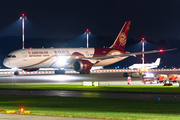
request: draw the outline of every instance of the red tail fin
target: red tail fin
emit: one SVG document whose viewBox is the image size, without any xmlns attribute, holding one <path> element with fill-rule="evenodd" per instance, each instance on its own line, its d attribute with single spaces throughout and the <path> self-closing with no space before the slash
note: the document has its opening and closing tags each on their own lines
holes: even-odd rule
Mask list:
<svg viewBox="0 0 180 120">
<path fill-rule="evenodd" d="M 124 50 L 125 48 L 126 43 L 128 34 L 131 21 L 126 21 L 123 27 L 117 37 L 115 41 L 111 47 L 109 48 L 119 49 L 120 50 Z"/>
</svg>

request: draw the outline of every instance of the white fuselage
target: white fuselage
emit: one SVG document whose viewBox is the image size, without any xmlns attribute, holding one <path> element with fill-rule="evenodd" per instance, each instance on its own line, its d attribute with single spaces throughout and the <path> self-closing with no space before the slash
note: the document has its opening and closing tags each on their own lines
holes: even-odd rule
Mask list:
<svg viewBox="0 0 180 120">
<path fill-rule="evenodd" d="M 134 64 L 131 66 L 128 67 L 131 69 L 145 69 L 143 68 L 148 69 L 157 68 L 158 65 L 157 65 L 153 63 L 151 64 Z"/>
<path fill-rule="evenodd" d="M 114 55 L 118 55 L 123 53 L 117 50 L 105 50 L 108 48 L 105 48 L 101 51 L 99 51 L 100 53 L 102 52 L 102 54 L 97 53 L 99 54 L 95 55 L 95 49 L 97 48 L 47 48 L 45 49 L 25 49 L 17 50 L 7 55 L 9 56 L 5 59 L 3 64 L 7 67 L 12 68 L 28 69 L 39 68 L 66 68 L 73 67 L 71 66 L 74 60 L 77 59 L 81 58 L 81 59 L 85 58 L 90 61 L 93 65 L 94 66 L 105 66 L 119 61 L 126 58 L 128 57 L 120 57 L 102 60 L 97 59 L 88 59 L 86 58 L 91 58 L 95 56 L 101 56 Z"/>
<path fill-rule="evenodd" d="M 129 66 L 129 69 L 148 69 L 157 68 L 159 66 L 161 58 L 157 58 L 157 60 L 155 62 L 143 64 L 134 64 L 131 66 Z"/>
</svg>

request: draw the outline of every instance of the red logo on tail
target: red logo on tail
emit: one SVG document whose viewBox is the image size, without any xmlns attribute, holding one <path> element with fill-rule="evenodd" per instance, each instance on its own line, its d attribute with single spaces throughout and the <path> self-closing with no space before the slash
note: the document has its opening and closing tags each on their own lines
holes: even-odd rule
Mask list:
<svg viewBox="0 0 180 120">
<path fill-rule="evenodd" d="M 117 37 L 114 43 L 110 48 L 112 48 L 124 51 L 126 43 L 129 30 L 131 21 L 126 21 L 123 27 Z"/>
</svg>

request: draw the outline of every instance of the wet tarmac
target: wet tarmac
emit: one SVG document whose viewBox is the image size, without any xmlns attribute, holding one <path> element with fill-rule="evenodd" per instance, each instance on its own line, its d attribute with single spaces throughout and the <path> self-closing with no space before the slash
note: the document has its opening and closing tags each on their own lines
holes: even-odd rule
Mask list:
<svg viewBox="0 0 180 120">
<path fill-rule="evenodd" d="M 59 90 L 19 90 L 5 89 L 1 89 L 0 92 L 0 94 L 5 94 L 22 95 L 39 95 L 52 96 L 69 97 L 86 97 L 109 98 L 122 98 L 139 99 L 144 99 L 159 100 L 157 99 L 164 100 L 180 100 L 180 94 L 174 94 L 156 93 L 142 93 L 124 92 L 103 92 L 85 91 L 77 91 Z"/>
</svg>

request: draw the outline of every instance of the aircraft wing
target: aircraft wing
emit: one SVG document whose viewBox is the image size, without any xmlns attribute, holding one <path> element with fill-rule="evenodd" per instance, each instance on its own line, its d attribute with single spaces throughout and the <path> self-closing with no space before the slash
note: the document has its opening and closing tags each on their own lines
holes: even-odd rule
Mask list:
<svg viewBox="0 0 180 120">
<path fill-rule="evenodd" d="M 99 60 L 103 60 L 113 58 L 123 57 L 132 56 L 140 55 L 145 54 L 155 53 L 162 52 L 162 51 L 157 50 L 153 50 L 151 51 L 141 52 L 129 53 L 117 55 L 112 55 L 99 57 L 95 57 L 81 58 L 79 59 L 86 59 L 86 60 L 88 59 L 91 60 L 89 59 L 94 60 L 92 59 Z M 176 50 L 178 48 L 173 48 L 175 49 L 171 49 L 163 50 L 163 52 L 168 51 Z"/>
</svg>

